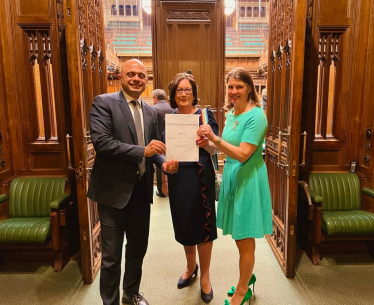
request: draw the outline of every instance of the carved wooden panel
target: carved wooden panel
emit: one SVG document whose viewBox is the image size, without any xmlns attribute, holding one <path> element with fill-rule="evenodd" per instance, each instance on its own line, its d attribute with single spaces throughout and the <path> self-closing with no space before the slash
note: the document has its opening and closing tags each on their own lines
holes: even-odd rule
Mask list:
<svg viewBox="0 0 374 305">
<path fill-rule="evenodd" d="M 348 171 L 352 161 L 358 161 L 360 174 L 373 186 L 373 168 L 368 161 L 373 155 L 371 140 L 366 138 L 366 130 L 373 127 L 374 114 L 373 107 L 369 105 L 373 89 L 368 84 L 373 82 L 373 75 L 372 71 L 373 61 L 372 49 L 373 43 L 372 35 L 373 15 L 373 1 L 365 1 L 358 3 L 347 1 L 338 4 L 323 0 L 312 1 L 308 0 L 308 6 L 307 55 L 306 59 L 304 100 L 306 105 L 303 119 L 303 123 L 308 132 L 307 151 L 307 167 L 304 172 L 315 171 Z"/>
<path fill-rule="evenodd" d="M 8 122 L 8 117 L 5 106 L 4 99 L 4 94 L 5 94 L 3 86 L 0 86 L 0 181 L 7 178 L 11 175 L 11 157 L 10 159 L 11 153 L 11 147 L 9 137 L 9 131 L 6 122 Z M 3 84 L 3 76 L 0 72 L 0 83 Z M 2 68 L 3 66 L 0 60 L 0 70 L 4 71 Z M 3 53 L 0 46 L 0 58 Z M 1 189 L 2 186 L 1 182 L 0 191 L 4 193 Z M 1 33 L 0 38 L 1 40 Z M 1 212 L 0 215 L 1 218 Z"/>
<path fill-rule="evenodd" d="M 52 172 L 53 170 L 57 171 L 58 174 L 60 170 L 65 170 L 62 168 L 56 168 L 56 164 L 63 164 L 62 161 L 63 157 L 61 153 L 62 152 L 32 152 L 31 150 L 30 155 L 30 169 L 34 171 L 35 173 L 41 170 L 45 170 L 48 169 Z"/>
<path fill-rule="evenodd" d="M 153 18 L 153 48 L 154 88 L 161 88 L 167 91 L 167 86 L 177 73 L 184 72 L 191 70 L 197 81 L 198 89 L 199 106 L 211 108 L 215 114 L 221 128 L 223 124 L 224 115 L 221 109 L 224 103 L 224 50 L 225 28 L 223 10 L 223 3 L 219 1 L 160 1 L 155 2 Z"/>
<path fill-rule="evenodd" d="M 48 0 L 40 0 L 36 1 L 24 0 L 16 0 L 17 14 L 19 16 L 28 16 L 32 17 L 39 16 L 45 16 L 49 17 L 52 7 L 53 9 L 53 4 Z"/>
<path fill-rule="evenodd" d="M 300 135 L 301 131 L 300 119 L 302 100 L 303 57 L 305 47 L 304 43 L 307 7 L 305 2 L 296 2 L 292 0 L 273 0 L 271 4 L 269 46 L 269 56 L 268 65 L 269 69 L 267 89 L 268 94 L 267 115 L 269 127 L 266 139 L 266 146 L 267 150 L 266 159 L 269 175 L 269 181 L 271 188 L 273 215 L 273 236 L 267 239 L 283 270 L 287 276 L 293 276 L 296 242 L 294 231 L 296 220 L 297 194 L 297 178 L 298 174 Z M 305 15 L 305 19 L 299 17 Z M 298 15 L 298 19 L 293 17 Z"/>
<path fill-rule="evenodd" d="M 4 22 L 1 25 L 1 33 L 8 37 L 12 37 L 9 42 L 3 45 L 3 52 L 5 67 L 1 71 L 6 71 L 4 82 L 6 88 L 5 101 L 7 114 L 5 120 L 12 124 L 7 138 L 12 139 L 12 160 L 8 160 L 7 164 L 11 165 L 15 175 L 52 174 L 66 174 L 67 170 L 65 157 L 54 159 L 58 162 L 51 162 L 50 157 L 56 155 L 65 156 L 65 112 L 64 98 L 62 92 L 64 83 L 61 79 L 60 60 L 60 47 L 59 42 L 63 35 L 62 1 L 32 1 L 18 0 L 14 1 L 4 0 L 1 5 Z M 34 161 L 33 152 L 37 152 L 39 157 Z"/>
<path fill-rule="evenodd" d="M 78 0 L 77 2 L 68 0 L 72 9 L 75 8 L 74 15 L 66 25 L 67 35 L 71 38 L 67 42 L 67 48 L 69 76 L 69 81 L 71 85 L 70 98 L 72 105 L 72 126 L 75 167 L 81 166 L 76 173 L 77 178 L 76 182 L 81 229 L 81 240 L 82 262 L 84 269 L 83 276 L 85 283 L 92 283 L 100 267 L 101 253 L 100 225 L 97 208 L 97 203 L 89 200 L 86 196 L 95 155 L 89 131 L 89 112 L 94 96 L 106 92 L 106 73 L 103 34 L 103 23 L 102 0 Z M 73 65 L 80 61 L 78 70 Z M 73 43 L 79 39 L 79 45 Z M 78 50 L 80 56 L 76 56 Z"/>
</svg>

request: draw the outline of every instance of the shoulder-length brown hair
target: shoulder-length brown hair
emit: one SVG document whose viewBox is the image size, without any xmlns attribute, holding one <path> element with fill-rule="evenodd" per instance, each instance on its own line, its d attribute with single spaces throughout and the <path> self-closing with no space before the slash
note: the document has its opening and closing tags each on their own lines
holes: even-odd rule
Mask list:
<svg viewBox="0 0 374 305">
<path fill-rule="evenodd" d="M 245 83 L 251 90 L 249 94 L 248 95 L 247 102 L 249 102 L 254 105 L 258 107 L 261 107 L 260 101 L 258 97 L 255 89 L 253 80 L 248 70 L 242 67 L 237 67 L 230 71 L 228 75 L 226 81 L 226 85 L 231 77 L 232 78 L 233 78 L 241 81 Z M 233 105 L 228 98 L 225 104 L 226 111 L 227 110 L 229 110 L 234 107 Z"/>
<path fill-rule="evenodd" d="M 184 73 L 178 73 L 174 78 L 169 84 L 168 86 L 169 94 L 169 98 L 170 106 L 173 108 L 177 108 L 178 106 L 175 100 L 176 89 L 177 89 L 179 84 L 183 79 L 187 79 L 190 83 L 192 88 L 193 94 L 193 106 L 194 106 L 198 103 L 197 92 L 197 84 L 195 79 L 193 75 L 192 74 Z"/>
</svg>

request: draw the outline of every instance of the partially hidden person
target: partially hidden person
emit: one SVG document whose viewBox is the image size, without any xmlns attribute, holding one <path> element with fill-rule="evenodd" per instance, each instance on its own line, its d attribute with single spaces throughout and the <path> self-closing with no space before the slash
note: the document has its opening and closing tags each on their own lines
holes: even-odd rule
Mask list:
<svg viewBox="0 0 374 305">
<path fill-rule="evenodd" d="M 154 104 L 153 108 L 155 109 L 157 113 L 158 123 L 158 131 L 160 139 L 161 139 L 163 130 L 163 126 L 165 117 L 165 114 L 169 114 L 173 113 L 173 108 L 172 108 L 167 100 L 165 91 L 161 89 L 155 89 L 152 93 Z M 161 197 L 166 197 L 162 190 L 162 185 L 166 178 L 160 169 L 156 167 L 156 175 L 157 185 L 156 196 Z"/>
</svg>

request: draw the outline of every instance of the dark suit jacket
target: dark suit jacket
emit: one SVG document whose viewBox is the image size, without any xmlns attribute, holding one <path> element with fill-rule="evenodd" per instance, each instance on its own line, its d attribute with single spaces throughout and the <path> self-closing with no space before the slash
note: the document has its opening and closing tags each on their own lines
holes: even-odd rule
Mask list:
<svg viewBox="0 0 374 305">
<path fill-rule="evenodd" d="M 138 141 L 134 122 L 132 114 L 128 104 L 121 90 L 120 92 L 100 95 L 95 97 L 92 106 L 90 114 L 90 126 L 92 139 L 96 154 L 95 162 L 93 168 L 87 196 L 100 204 L 118 208 L 122 208 L 126 206 L 131 196 L 134 185 L 138 180 L 137 174 L 139 162 L 142 160 L 145 148 L 137 145 Z M 144 101 L 142 104 L 145 146 L 154 139 L 158 139 L 158 124 L 156 111 Z M 153 194 L 153 163 L 160 167 L 164 161 L 164 156 L 156 155 L 146 159 L 145 166 L 146 168 L 147 192 L 151 203 L 152 202 Z"/>
<path fill-rule="evenodd" d="M 158 130 L 159 138 L 161 139 L 163 131 L 163 124 L 165 116 L 165 114 L 169 114 L 173 113 L 174 109 L 169 105 L 169 103 L 163 100 L 161 100 L 156 104 L 152 107 L 156 110 L 158 119 Z"/>
</svg>

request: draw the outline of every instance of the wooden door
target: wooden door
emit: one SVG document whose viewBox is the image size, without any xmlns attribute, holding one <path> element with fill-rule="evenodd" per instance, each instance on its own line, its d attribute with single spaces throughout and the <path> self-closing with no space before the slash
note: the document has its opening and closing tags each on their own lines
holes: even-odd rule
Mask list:
<svg viewBox="0 0 374 305">
<path fill-rule="evenodd" d="M 374 61 L 373 48 L 374 1 L 343 1 L 338 5 L 334 2 L 326 0 L 314 1 L 314 7 L 310 8 L 307 20 L 306 57 L 305 70 L 308 71 L 304 93 L 305 114 L 302 118 L 302 123 L 308 131 L 307 152 L 307 167 L 305 172 L 316 171 L 323 171 L 327 172 L 342 171 L 349 172 L 351 161 L 356 161 L 358 165 L 357 169 L 362 183 L 373 186 L 374 171 L 373 162 L 369 162 L 374 156 L 372 136 L 374 121 L 374 110 L 371 97 L 374 91 L 373 82 Z"/>
<path fill-rule="evenodd" d="M 86 197 L 89 182 L 94 159 L 94 150 L 89 131 L 89 112 L 93 97 L 106 91 L 106 68 L 104 40 L 102 1 L 98 0 L 68 0 L 63 3 L 66 28 L 66 48 L 72 122 L 72 136 L 67 134 L 69 169 L 75 172 L 78 205 L 79 209 L 81 252 L 82 257 L 83 277 L 85 283 L 92 283 L 100 267 L 101 257 L 100 225 L 96 203 Z"/>
<path fill-rule="evenodd" d="M 5 100 L 4 98 L 5 94 L 3 85 L 0 85 L 0 183 L 7 178 L 12 177 L 13 173 L 11 169 L 12 167 L 10 163 L 11 161 L 11 147 L 9 139 L 9 129 L 6 123 L 9 121 L 7 115 L 5 105 Z M 0 219 L 4 218 L 6 211 L 4 205 L 0 205 Z M 0 73 L 0 84 L 4 84 L 3 73 Z M 0 63 L 0 71 L 4 71 L 4 66 L 1 60 Z M 0 45 L 0 58 L 4 57 L 2 48 Z M 0 31 L 0 41 L 2 41 L 2 31 Z M 0 186 L 0 192 L 3 193 L 2 186 Z"/>
<path fill-rule="evenodd" d="M 306 25 L 307 1 L 283 0 L 273 0 L 271 4 L 270 17 L 269 54 L 268 65 L 269 69 L 267 86 L 268 100 L 267 114 L 269 126 L 266 138 L 266 156 L 272 200 L 273 222 L 273 234 L 266 237 L 276 257 L 286 276 L 294 277 L 294 272 L 296 245 L 297 187 L 300 160 L 301 119 L 302 96 L 304 65 L 305 31 Z"/>
<path fill-rule="evenodd" d="M 180 1 L 160 0 L 153 2 L 152 25 L 153 64 L 154 70 L 154 89 L 159 88 L 167 91 L 168 85 L 177 73 L 185 72 L 191 70 L 197 81 L 198 89 L 199 106 L 206 108 L 208 107 L 216 114 L 216 118 L 222 131 L 224 120 L 224 114 L 223 110 L 224 100 L 225 30 L 225 19 L 222 1 L 215 0 L 197 1 Z"/>
</svg>

